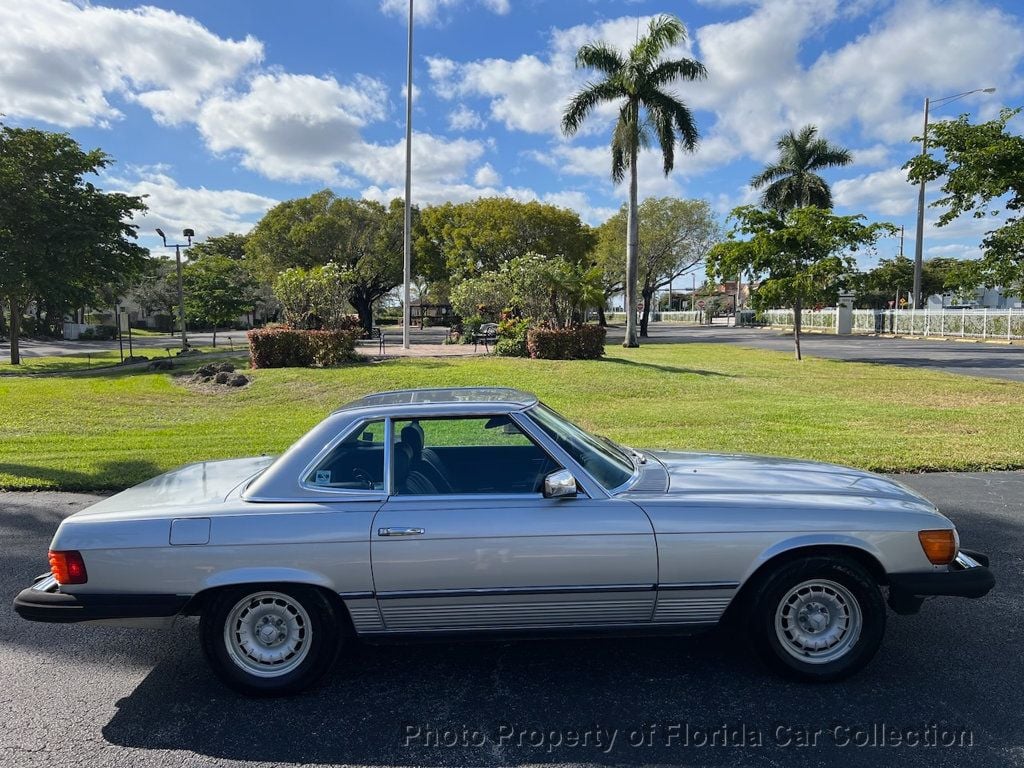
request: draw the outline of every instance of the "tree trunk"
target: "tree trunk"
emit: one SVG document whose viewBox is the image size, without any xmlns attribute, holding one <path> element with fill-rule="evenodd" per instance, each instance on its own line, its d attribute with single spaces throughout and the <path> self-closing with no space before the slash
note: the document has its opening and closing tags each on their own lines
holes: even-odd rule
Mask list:
<svg viewBox="0 0 1024 768">
<path fill-rule="evenodd" d="M 603 304 L 598 307 L 598 318 L 599 326 L 603 328 L 607 328 L 607 320 Z"/>
<path fill-rule="evenodd" d="M 802 360 L 801 347 L 802 306 L 802 297 L 798 291 L 794 299 L 794 330 L 795 356 L 798 361 Z"/>
<path fill-rule="evenodd" d="M 361 297 L 351 297 L 350 302 L 356 310 L 361 325 L 365 333 L 369 334 L 372 329 L 373 316 L 372 315 L 372 301 Z"/>
<path fill-rule="evenodd" d="M 640 347 L 637 333 L 636 296 L 638 265 L 638 229 L 637 148 L 633 146 L 630 156 L 630 181 L 627 222 L 626 276 L 624 290 L 624 305 L 626 316 L 624 347 Z"/>
<path fill-rule="evenodd" d="M 217 326 L 215 323 L 213 327 L 212 345 L 215 349 L 217 345 L 217 343 L 216 345 L 217 334 Z"/>
<path fill-rule="evenodd" d="M 653 289 L 649 290 L 645 288 L 642 292 L 644 303 L 644 307 L 642 313 L 640 325 L 640 337 L 647 338 L 648 336 L 649 321 L 651 312 L 651 304 L 654 292 Z"/>
<path fill-rule="evenodd" d="M 10 313 L 10 363 L 18 366 L 21 362 L 20 354 L 19 337 L 21 325 L 21 308 L 16 298 L 12 295 L 9 299 Z"/>
</svg>

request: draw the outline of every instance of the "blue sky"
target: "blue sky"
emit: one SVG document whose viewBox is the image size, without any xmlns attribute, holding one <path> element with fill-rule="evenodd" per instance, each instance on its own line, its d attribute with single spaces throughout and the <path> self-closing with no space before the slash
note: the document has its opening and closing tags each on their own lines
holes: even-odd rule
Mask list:
<svg viewBox="0 0 1024 768">
<path fill-rule="evenodd" d="M 779 133 L 813 121 L 829 139 L 854 150 L 856 165 L 829 173 L 839 210 L 907 225 L 906 251 L 912 254 L 915 193 L 899 168 L 915 148 L 909 139 L 920 131 L 922 100 L 994 85 L 996 94 L 971 96 L 937 113 L 939 119 L 967 111 L 984 120 L 1021 101 L 1024 24 L 1012 0 L 793 0 L 673 2 L 649 0 L 416 0 L 414 201 L 422 205 L 501 193 L 575 208 L 594 225 L 613 213 L 624 197 L 608 178 L 611 111 L 603 111 L 572 141 L 560 137 L 557 123 L 566 99 L 587 77 L 571 65 L 578 44 L 595 38 L 626 46 L 653 13 L 673 12 L 687 24 L 691 39 L 677 52 L 703 60 L 710 73 L 706 82 L 679 84 L 678 92 L 694 110 L 704 140 L 696 154 L 677 156 L 677 170 L 666 180 L 654 153 L 640 158 L 640 194 L 706 198 L 722 215 L 735 205 L 756 199 L 746 182 L 771 156 Z M 400 195 L 404 171 L 405 0 L 164 0 L 144 6 L 124 1 L 4 0 L 0 5 L 0 111 L 11 124 L 66 129 L 87 146 L 100 146 L 118 161 L 102 178 L 104 187 L 149 195 L 150 212 L 141 223 L 144 245 L 155 245 L 152 229 L 194 227 L 201 237 L 247 229 L 275 202 L 330 187 L 340 194 L 384 200 Z M 927 227 L 926 255 L 974 256 L 985 223 L 965 219 L 942 230 Z M 881 257 L 899 250 L 894 240 L 880 245 Z"/>
</svg>

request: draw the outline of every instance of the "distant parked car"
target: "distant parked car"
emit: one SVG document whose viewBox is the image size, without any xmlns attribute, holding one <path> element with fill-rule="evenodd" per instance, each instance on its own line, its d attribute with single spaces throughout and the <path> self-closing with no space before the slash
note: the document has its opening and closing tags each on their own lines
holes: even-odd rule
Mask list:
<svg viewBox="0 0 1024 768">
<path fill-rule="evenodd" d="M 259 458 L 198 463 L 160 476 L 75 513 L 60 525 L 49 551 L 51 571 L 17 596 L 14 607 L 24 619 L 58 622 L 111 621 L 167 626 L 179 615 L 199 615 L 203 652 L 222 681 L 247 693 L 268 694 L 302 690 L 325 674 L 353 635 L 367 640 L 608 631 L 684 633 L 714 626 L 725 618 L 752 638 L 762 657 L 778 671 L 806 680 L 835 681 L 865 666 L 882 643 L 887 603 L 898 613 L 914 613 L 928 595 L 984 596 L 995 584 L 985 556 L 960 549 L 956 529 L 930 502 L 900 483 L 866 472 L 813 462 L 748 456 L 635 450 L 587 433 L 524 392 L 497 388 L 392 391 L 366 397 L 335 411 L 277 459 Z"/>
</svg>

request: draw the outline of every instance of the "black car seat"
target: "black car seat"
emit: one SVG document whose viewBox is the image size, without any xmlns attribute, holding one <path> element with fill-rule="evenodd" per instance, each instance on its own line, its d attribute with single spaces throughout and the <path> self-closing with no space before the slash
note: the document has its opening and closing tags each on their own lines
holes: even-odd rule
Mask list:
<svg viewBox="0 0 1024 768">
<path fill-rule="evenodd" d="M 394 444 L 394 479 L 397 493 L 401 495 L 435 495 L 439 492 L 427 476 L 418 471 L 413 460 L 413 447 L 403 442 L 399 442 Z"/>
<path fill-rule="evenodd" d="M 416 420 L 401 429 L 400 433 L 401 443 L 408 446 L 412 449 L 411 470 L 423 475 L 440 493 L 451 494 L 453 490 L 446 477 L 443 464 L 437 455 L 429 448 L 424 448 L 424 435 L 422 427 Z"/>
</svg>

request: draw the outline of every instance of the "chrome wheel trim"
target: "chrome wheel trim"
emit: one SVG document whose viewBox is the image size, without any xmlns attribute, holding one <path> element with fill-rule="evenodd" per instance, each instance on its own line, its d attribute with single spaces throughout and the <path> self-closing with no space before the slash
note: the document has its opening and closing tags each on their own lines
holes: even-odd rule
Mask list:
<svg viewBox="0 0 1024 768">
<path fill-rule="evenodd" d="M 301 664 L 308 654 L 312 637 L 312 628 L 308 613 L 300 603 L 288 595 L 279 592 L 263 591 L 246 596 L 229 611 L 224 628 L 224 640 L 228 655 L 234 664 L 247 673 L 261 678 L 273 678 L 288 674 Z"/>
<path fill-rule="evenodd" d="M 862 632 L 863 620 L 860 604 L 851 592 L 843 585 L 827 579 L 813 579 L 798 584 L 787 592 L 776 607 L 774 623 L 778 641 L 784 650 L 799 661 L 810 664 L 825 664 L 836 660 L 847 654 L 856 644 Z"/>
</svg>

